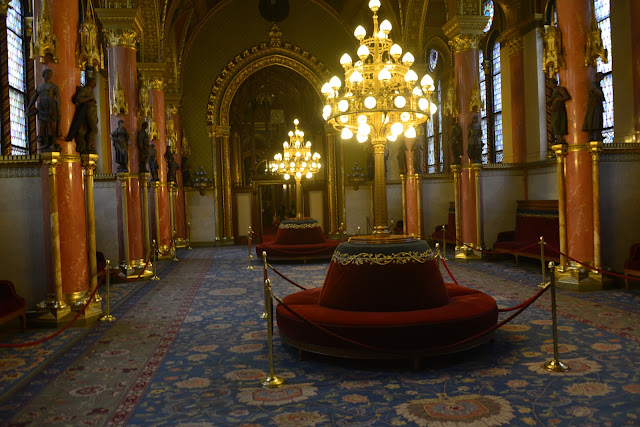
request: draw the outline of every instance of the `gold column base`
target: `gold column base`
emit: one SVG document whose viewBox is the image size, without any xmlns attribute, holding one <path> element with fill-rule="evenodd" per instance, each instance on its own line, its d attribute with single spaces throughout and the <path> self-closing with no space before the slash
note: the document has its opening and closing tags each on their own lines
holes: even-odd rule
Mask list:
<svg viewBox="0 0 640 427">
<path fill-rule="evenodd" d="M 35 311 L 27 312 L 28 327 L 39 327 L 46 328 L 63 326 L 70 322 L 84 306 L 87 300 L 77 300 L 75 303 L 62 306 L 56 301 L 46 301 L 38 304 Z M 84 326 L 95 323 L 102 314 L 102 304 L 93 300 L 91 302 L 75 322 L 73 326 Z"/>
<path fill-rule="evenodd" d="M 555 269 L 556 287 L 562 289 L 576 291 L 580 292 L 599 291 L 612 288 L 614 283 L 613 279 L 575 263 L 571 262 L 562 272 L 559 267 Z"/>
<path fill-rule="evenodd" d="M 261 385 L 266 388 L 277 388 L 284 385 L 285 383 L 285 379 L 281 377 L 274 375 L 269 375 L 261 380 Z"/>
<path fill-rule="evenodd" d="M 142 262 L 127 266 L 122 263 L 118 268 L 118 273 L 122 275 L 126 276 L 127 279 L 134 279 L 138 278 L 143 279 L 151 277 L 153 274 L 152 266 L 153 267 L 152 263 L 150 262 L 145 270 L 145 265 L 143 260 Z M 117 281 L 117 275 L 115 279 Z"/>
<path fill-rule="evenodd" d="M 461 261 L 466 262 L 474 260 L 483 260 L 483 252 L 474 249 L 473 244 L 464 244 L 461 246 L 455 246 L 455 261 Z"/>
<path fill-rule="evenodd" d="M 184 238 L 177 238 L 175 243 L 175 247 L 178 248 L 188 248 L 190 245 L 190 243 L 188 239 Z"/>
<path fill-rule="evenodd" d="M 174 248 L 173 248 L 169 245 L 163 245 L 158 248 L 160 253 L 158 255 L 157 260 L 174 260 L 176 256 L 176 253 Z"/>
<path fill-rule="evenodd" d="M 215 246 L 220 246 L 235 245 L 235 239 L 233 236 L 231 237 L 216 238 L 215 242 Z"/>
</svg>

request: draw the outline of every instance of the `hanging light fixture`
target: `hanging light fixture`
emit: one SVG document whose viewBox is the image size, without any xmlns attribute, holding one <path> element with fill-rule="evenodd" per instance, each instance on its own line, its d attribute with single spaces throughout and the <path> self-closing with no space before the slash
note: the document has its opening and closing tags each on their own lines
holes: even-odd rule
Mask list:
<svg viewBox="0 0 640 427">
<path fill-rule="evenodd" d="M 296 219 L 302 219 L 302 213 L 301 180 L 303 176 L 309 179 L 320 170 L 321 166 L 319 152 L 311 153 L 311 141 L 304 141 L 304 132 L 298 129 L 299 120 L 295 119 L 294 122 L 295 130 L 288 133 L 289 141 L 283 141 L 283 153 L 278 153 L 274 155 L 274 161 L 269 163 L 269 167 L 272 173 L 277 173 L 283 175 L 286 181 L 294 177 L 296 184 Z"/>
<path fill-rule="evenodd" d="M 403 52 L 401 47 L 393 42 L 389 35 L 392 27 L 388 19 L 378 24 L 379 0 L 370 0 L 369 7 L 373 13 L 373 33 L 368 37 L 365 28 L 359 25 L 353 34 L 360 43 L 355 61 L 345 52 L 340 61 L 345 73 L 344 84 L 336 75 L 323 85 L 321 91 L 325 96 L 325 105 L 323 109 L 323 118 L 337 130 L 341 132 L 342 139 L 350 139 L 355 135 L 359 143 L 371 140 L 374 148 L 374 161 L 375 167 L 373 200 L 374 206 L 374 237 L 386 237 L 390 235 L 387 218 L 386 187 L 384 169 L 384 150 L 387 140 L 395 141 L 398 136 L 403 135 L 408 138 L 415 137 L 417 126 L 425 122 L 437 107 L 429 100 L 435 88 L 433 80 L 427 73 L 418 84 L 418 75 L 410 68 L 414 61 L 413 55 L 408 52 Z"/>
</svg>

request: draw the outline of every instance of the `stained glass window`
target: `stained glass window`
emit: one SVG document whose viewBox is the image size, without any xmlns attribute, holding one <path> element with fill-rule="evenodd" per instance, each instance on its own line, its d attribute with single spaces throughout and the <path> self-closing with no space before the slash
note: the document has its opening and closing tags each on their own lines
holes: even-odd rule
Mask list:
<svg viewBox="0 0 640 427">
<path fill-rule="evenodd" d="M 489 20 L 486 26 L 483 31 L 488 32 L 492 25 L 494 16 L 494 4 L 492 0 L 488 0 L 484 2 L 483 9 L 483 13 L 484 15 L 489 17 Z"/>
<path fill-rule="evenodd" d="M 487 91 L 486 78 L 484 69 L 483 65 L 484 59 L 484 53 L 480 49 L 479 56 L 479 78 L 480 92 L 482 103 L 485 107 L 485 108 L 481 110 L 482 146 L 483 145 L 482 151 L 482 155 L 483 163 L 488 163 L 488 142 L 487 119 Z"/>
<path fill-rule="evenodd" d="M 438 59 L 438 51 L 434 49 L 431 49 L 428 60 L 429 68 L 431 72 L 435 71 L 437 65 Z"/>
<path fill-rule="evenodd" d="M 23 17 L 21 0 L 11 0 L 6 19 L 7 31 L 8 66 L 9 82 L 9 95 L 10 113 L 12 154 L 28 154 L 27 122 L 25 114 L 25 95 L 26 88 L 25 77 L 25 59 L 23 43 Z"/>
<path fill-rule="evenodd" d="M 496 42 L 494 43 L 492 53 L 492 71 L 493 105 L 494 144 L 495 156 L 495 163 L 501 163 L 503 158 L 503 143 L 502 120 L 502 106 L 501 83 L 500 49 L 500 43 Z"/>
<path fill-rule="evenodd" d="M 610 0 L 595 0 L 594 4 L 595 8 L 595 13 L 598 26 L 601 31 L 601 36 L 604 48 L 606 49 L 608 62 L 604 63 L 601 59 L 597 59 L 597 71 L 603 73 L 605 78 L 600 82 L 605 96 L 603 116 L 603 143 L 613 143 L 614 131 L 613 90 L 612 71 L 612 54 L 610 8 Z"/>
</svg>

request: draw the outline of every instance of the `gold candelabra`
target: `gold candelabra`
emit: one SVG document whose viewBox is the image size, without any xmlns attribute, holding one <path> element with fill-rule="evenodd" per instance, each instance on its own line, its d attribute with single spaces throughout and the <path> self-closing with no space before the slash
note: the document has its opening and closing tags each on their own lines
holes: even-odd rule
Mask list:
<svg viewBox="0 0 640 427">
<path fill-rule="evenodd" d="M 371 140 L 374 150 L 374 161 L 375 167 L 373 200 L 374 206 L 374 237 L 388 237 L 390 233 L 387 217 L 386 189 L 384 159 L 384 150 L 387 140 L 394 141 L 402 135 L 407 138 L 415 138 L 417 126 L 427 120 L 429 114 L 436 112 L 436 106 L 429 100 L 434 88 L 433 78 L 426 74 L 417 86 L 418 75 L 410 68 L 414 61 L 413 55 L 408 52 L 403 53 L 402 48 L 393 42 L 389 35 L 392 27 L 388 19 L 378 24 L 379 0 L 370 0 L 369 7 L 373 13 L 373 34 L 368 38 L 364 27 L 358 26 L 354 33 L 360 44 L 357 52 L 358 60 L 354 63 L 351 57 L 345 53 L 340 61 L 345 73 L 344 86 L 336 75 L 321 87 L 326 100 L 323 110 L 323 118 L 336 129 L 341 131 L 342 139 L 351 139 L 355 132 L 357 141 L 361 143 Z"/>
<path fill-rule="evenodd" d="M 205 192 L 207 188 L 211 187 L 212 183 L 211 179 L 207 177 L 206 171 L 204 171 L 203 166 L 200 166 L 199 170 L 194 173 L 195 177 L 192 183 L 193 187 L 198 189 L 201 196 L 204 196 Z"/>
<path fill-rule="evenodd" d="M 294 122 L 295 130 L 288 133 L 289 141 L 283 141 L 283 153 L 278 153 L 274 155 L 274 161 L 269 163 L 269 167 L 272 173 L 277 173 L 283 175 L 285 180 L 289 180 L 293 176 L 296 182 L 296 219 L 302 219 L 302 190 L 301 181 L 303 176 L 309 179 L 320 170 L 321 166 L 319 152 L 311 153 L 311 141 L 304 142 L 304 132 L 298 129 L 299 120 L 295 119 Z"/>
<path fill-rule="evenodd" d="M 360 164 L 356 161 L 353 166 L 350 174 L 347 174 L 347 181 L 353 184 L 354 191 L 358 191 L 360 182 L 364 182 L 367 180 L 366 175 L 362 172 L 363 168 L 358 165 Z"/>
</svg>

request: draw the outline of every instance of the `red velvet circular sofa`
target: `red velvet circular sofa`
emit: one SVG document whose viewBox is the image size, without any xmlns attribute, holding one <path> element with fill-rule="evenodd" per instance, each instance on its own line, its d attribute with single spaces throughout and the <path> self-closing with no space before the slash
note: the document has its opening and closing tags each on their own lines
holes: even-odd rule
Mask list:
<svg viewBox="0 0 640 427">
<path fill-rule="evenodd" d="M 281 222 L 277 231 L 275 240 L 271 242 L 266 242 L 256 245 L 256 254 L 261 260 L 263 251 L 266 252 L 269 260 L 299 260 L 322 259 L 330 259 L 336 247 L 341 242 L 325 239 L 323 231 L 316 219 L 310 218 L 303 218 L 301 219 L 286 219 Z"/>
<path fill-rule="evenodd" d="M 283 341 L 303 351 L 346 357 L 367 358 L 414 358 L 427 355 L 449 354 L 476 346 L 489 339 L 492 334 L 481 334 L 497 324 L 498 314 L 496 303 L 492 297 L 480 291 L 444 282 L 438 266 L 438 261 L 425 241 L 418 240 L 407 243 L 378 245 L 343 243 L 336 248 L 323 286 L 287 295 L 275 310 L 279 332 Z"/>
</svg>

